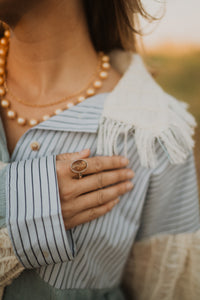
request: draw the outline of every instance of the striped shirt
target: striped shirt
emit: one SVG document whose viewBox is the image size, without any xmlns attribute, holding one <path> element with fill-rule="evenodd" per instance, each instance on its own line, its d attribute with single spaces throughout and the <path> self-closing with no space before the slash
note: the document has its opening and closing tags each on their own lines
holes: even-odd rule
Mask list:
<svg viewBox="0 0 200 300">
<path fill-rule="evenodd" d="M 120 201 L 110 212 L 99 218 L 66 231 L 64 225 L 62 217 L 55 164 L 57 154 L 80 151 L 85 148 L 90 148 L 92 157 L 96 155 L 96 147 L 98 127 L 107 93 L 102 93 L 86 99 L 85 101 L 58 114 L 28 130 L 19 140 L 11 157 L 5 173 L 6 186 L 5 199 L 1 196 L 1 202 L 6 201 L 7 211 L 6 223 L 16 256 L 25 267 L 37 273 L 48 284 L 59 289 L 96 289 L 111 288 L 120 284 L 124 267 L 134 241 L 158 234 L 177 233 L 194 231 L 199 228 L 199 209 L 195 167 L 192 152 L 183 165 L 171 165 L 166 154 L 160 145 L 156 144 L 159 163 L 157 167 L 153 169 L 141 167 L 134 139 L 134 135 L 130 133 L 128 137 L 127 151 L 130 162 L 128 167 L 133 169 L 135 176 L 132 180 L 135 187 L 129 192 L 120 197 Z M 123 135 L 119 135 L 117 146 L 119 155 L 123 155 Z M 37 141 L 40 146 L 38 151 L 33 151 L 30 146 L 33 141 Z"/>
</svg>

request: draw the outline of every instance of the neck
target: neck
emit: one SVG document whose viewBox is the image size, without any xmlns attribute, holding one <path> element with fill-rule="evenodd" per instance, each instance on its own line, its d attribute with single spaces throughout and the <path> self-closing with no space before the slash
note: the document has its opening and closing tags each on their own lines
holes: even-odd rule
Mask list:
<svg viewBox="0 0 200 300">
<path fill-rule="evenodd" d="M 80 0 L 66 1 L 42 0 L 44 1 L 36 1 L 36 4 L 31 9 L 26 11 L 15 26 L 11 27 L 11 34 L 7 66 L 8 74 L 7 81 L 9 86 L 17 93 L 28 101 L 35 102 L 45 101 L 50 102 L 50 98 L 53 99 L 60 97 L 69 95 L 85 87 L 90 80 L 91 74 L 95 71 L 97 64 L 97 54 L 91 42 L 83 9 Z"/>
</svg>

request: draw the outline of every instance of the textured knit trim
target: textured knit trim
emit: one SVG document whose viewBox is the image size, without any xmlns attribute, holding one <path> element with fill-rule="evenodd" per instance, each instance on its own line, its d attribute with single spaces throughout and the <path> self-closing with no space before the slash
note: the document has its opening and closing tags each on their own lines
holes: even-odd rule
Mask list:
<svg viewBox="0 0 200 300">
<path fill-rule="evenodd" d="M 129 52 L 117 50 L 111 52 L 111 64 L 124 75 L 122 77 L 114 89 L 105 100 L 104 109 L 100 122 L 98 137 L 97 153 L 100 155 L 109 155 L 118 154 L 117 146 L 117 141 L 120 134 L 124 134 L 124 155 L 127 156 L 127 136 L 130 132 L 134 134 L 138 152 L 142 166 L 149 167 L 155 167 L 157 163 L 157 157 L 155 147 L 156 142 L 160 143 L 172 164 L 176 164 L 183 163 L 194 146 L 194 142 L 192 137 L 196 123 L 194 119 L 187 111 L 187 106 L 184 102 L 179 102 L 171 96 L 165 93 L 149 74 L 140 56 Z"/>
<path fill-rule="evenodd" d="M 200 300 L 200 229 L 196 233 L 187 233 L 175 235 L 168 235 L 158 236 L 135 243 L 132 249 L 131 254 L 125 269 L 124 285 L 129 295 L 129 300 L 186 300 L 190 299 L 195 300 Z"/>
<path fill-rule="evenodd" d="M 24 268 L 19 262 L 14 254 L 13 250 L 12 249 L 12 245 L 6 228 L 2 228 L 0 231 L 0 299 L 2 299 L 3 293 L 4 288 L 11 283 L 14 278 L 18 277 L 23 270 Z"/>
</svg>

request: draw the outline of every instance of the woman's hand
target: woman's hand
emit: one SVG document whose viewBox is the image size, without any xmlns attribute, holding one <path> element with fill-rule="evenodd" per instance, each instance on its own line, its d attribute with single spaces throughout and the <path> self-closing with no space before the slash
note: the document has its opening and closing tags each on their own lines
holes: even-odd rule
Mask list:
<svg viewBox="0 0 200 300">
<path fill-rule="evenodd" d="M 62 214 L 66 230 L 72 228 L 80 224 L 86 223 L 103 215 L 110 211 L 119 201 L 119 196 L 129 191 L 133 188 L 133 184 L 127 180 L 133 178 L 134 174 L 132 170 L 125 168 L 128 164 L 128 160 L 122 156 L 99 156 L 88 158 L 90 151 L 89 149 L 85 149 L 82 153 L 65 153 L 56 156 L 56 168 L 61 204 Z M 78 159 L 83 159 L 87 158 L 88 166 L 87 170 L 83 174 L 84 176 L 80 179 L 74 179 L 70 166 L 72 161 Z M 105 186 L 113 185 L 109 187 Z"/>
</svg>

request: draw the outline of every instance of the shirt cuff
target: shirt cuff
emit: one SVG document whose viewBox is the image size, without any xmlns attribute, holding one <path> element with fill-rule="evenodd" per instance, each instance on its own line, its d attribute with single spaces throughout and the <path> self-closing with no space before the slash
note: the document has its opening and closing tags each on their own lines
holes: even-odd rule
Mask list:
<svg viewBox="0 0 200 300">
<path fill-rule="evenodd" d="M 2 163 L 4 162 L 0 161 L 0 228 L 5 227 L 6 225 L 6 167 L 7 163 Z"/>
<path fill-rule="evenodd" d="M 14 162 L 7 167 L 6 182 L 7 213 L 6 220 L 8 229 L 15 253 L 19 260 L 25 268 L 35 268 L 49 264 L 73 260 L 75 256 L 76 251 L 73 237 L 72 230 L 65 230 L 61 209 L 58 185 L 56 169 L 56 155 L 49 155 L 51 156 L 42 157 L 34 159 Z"/>
</svg>

